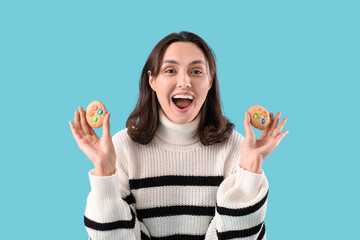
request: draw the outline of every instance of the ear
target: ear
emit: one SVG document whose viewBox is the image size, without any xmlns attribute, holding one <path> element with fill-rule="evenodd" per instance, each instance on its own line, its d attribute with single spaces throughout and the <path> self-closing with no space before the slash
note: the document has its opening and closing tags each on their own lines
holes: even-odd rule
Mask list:
<svg viewBox="0 0 360 240">
<path fill-rule="evenodd" d="M 151 76 L 151 72 L 149 71 L 148 70 L 149 84 L 154 91 L 156 91 L 155 88 L 155 80 L 153 76 Z"/>
<path fill-rule="evenodd" d="M 209 87 L 208 89 L 209 91 L 212 86 L 213 81 L 211 79 L 209 82 Z"/>
</svg>

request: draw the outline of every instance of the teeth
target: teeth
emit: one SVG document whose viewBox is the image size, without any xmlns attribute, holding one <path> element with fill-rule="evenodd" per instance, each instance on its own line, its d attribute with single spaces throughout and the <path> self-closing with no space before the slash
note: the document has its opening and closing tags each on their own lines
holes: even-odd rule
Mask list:
<svg viewBox="0 0 360 240">
<path fill-rule="evenodd" d="M 173 96 L 173 98 L 177 98 L 188 99 L 193 100 L 193 97 L 189 95 L 177 95 Z"/>
</svg>

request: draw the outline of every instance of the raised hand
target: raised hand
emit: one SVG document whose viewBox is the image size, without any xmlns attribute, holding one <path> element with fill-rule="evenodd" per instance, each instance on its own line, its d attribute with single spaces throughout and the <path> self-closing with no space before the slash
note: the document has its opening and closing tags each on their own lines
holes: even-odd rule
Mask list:
<svg viewBox="0 0 360 240">
<path fill-rule="evenodd" d="M 70 126 L 73 136 L 77 143 L 79 147 L 84 153 L 93 163 L 95 168 L 93 173 L 97 176 L 109 176 L 115 173 L 116 167 L 115 165 L 116 161 L 116 155 L 114 147 L 110 133 L 110 126 L 109 122 L 110 114 L 108 112 L 104 119 L 103 129 L 103 133 L 101 139 L 97 136 L 92 127 L 86 122 L 85 112 L 81 106 L 79 106 L 79 111 L 75 111 L 74 120 L 75 124 L 71 121 L 69 121 Z"/>
<path fill-rule="evenodd" d="M 260 137 L 256 140 L 256 136 L 253 131 L 250 122 L 250 116 L 248 112 L 245 112 L 244 126 L 245 128 L 245 139 L 241 151 L 241 156 L 240 167 L 246 170 L 256 173 L 262 173 L 261 167 L 264 160 L 277 148 L 282 139 L 290 132 L 287 130 L 280 134 L 281 131 L 285 125 L 287 118 L 283 118 L 279 125 L 277 127 L 280 117 L 281 113 L 278 112 L 273 120 L 273 113 L 270 113 L 270 123 L 268 127 L 262 131 Z"/>
</svg>

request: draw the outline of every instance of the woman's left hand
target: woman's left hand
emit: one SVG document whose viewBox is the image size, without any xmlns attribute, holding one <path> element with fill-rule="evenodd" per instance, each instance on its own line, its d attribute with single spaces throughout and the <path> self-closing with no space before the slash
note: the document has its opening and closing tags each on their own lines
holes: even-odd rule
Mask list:
<svg viewBox="0 0 360 240">
<path fill-rule="evenodd" d="M 273 120 L 273 113 L 270 113 L 270 122 L 268 127 L 262 131 L 261 135 L 257 140 L 250 123 L 250 115 L 246 110 L 245 115 L 244 123 L 245 131 L 245 139 L 241 151 L 241 156 L 240 167 L 246 170 L 256 173 L 260 174 L 263 172 L 261 168 L 263 161 L 277 148 L 282 139 L 290 132 L 287 130 L 280 134 L 281 131 L 285 125 L 287 119 L 283 118 L 279 125 L 277 127 L 280 118 L 281 112 L 277 113 Z"/>
</svg>

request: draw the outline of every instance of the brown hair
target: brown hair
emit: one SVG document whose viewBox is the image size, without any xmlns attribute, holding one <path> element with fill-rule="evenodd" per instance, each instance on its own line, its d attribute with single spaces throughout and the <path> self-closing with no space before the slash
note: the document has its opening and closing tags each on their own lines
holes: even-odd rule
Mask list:
<svg viewBox="0 0 360 240">
<path fill-rule="evenodd" d="M 126 122 L 127 132 L 131 139 L 141 144 L 148 144 L 153 138 L 157 129 L 159 116 L 158 111 L 161 106 L 158 101 L 155 93 L 149 83 L 148 70 L 153 77 L 157 77 L 159 73 L 164 54 L 168 46 L 175 42 L 191 42 L 197 45 L 203 52 L 208 62 L 210 71 L 210 77 L 212 80 L 212 85 L 208 92 L 206 99 L 200 110 L 201 117 L 197 133 L 202 144 L 209 145 L 225 141 L 231 135 L 234 125 L 222 113 L 218 81 L 217 76 L 215 56 L 213 51 L 202 38 L 195 34 L 190 32 L 183 31 L 179 33 L 171 33 L 158 42 L 149 55 L 142 70 L 139 86 L 139 97 L 135 108 L 130 115 Z"/>
</svg>

